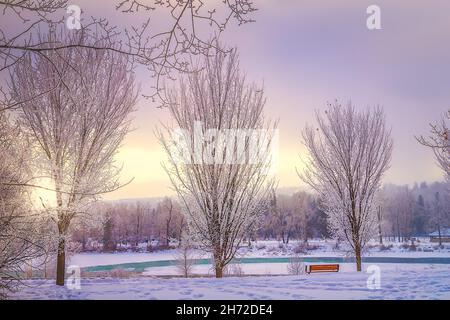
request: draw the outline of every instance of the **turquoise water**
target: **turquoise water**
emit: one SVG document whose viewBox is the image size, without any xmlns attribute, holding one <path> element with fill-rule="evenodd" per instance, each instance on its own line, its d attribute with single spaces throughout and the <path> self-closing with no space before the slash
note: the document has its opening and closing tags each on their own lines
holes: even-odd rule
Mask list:
<svg viewBox="0 0 450 320">
<path fill-rule="evenodd" d="M 127 263 L 108 265 L 104 265 L 88 267 L 83 268 L 83 270 L 89 272 L 110 271 L 116 269 L 124 269 L 137 272 L 143 272 L 145 269 L 153 267 L 159 267 L 172 266 L 177 264 L 177 260 L 160 260 L 158 261 L 139 262 L 133 263 Z M 410 258 L 388 257 L 363 257 L 363 263 L 395 263 L 426 264 L 450 264 L 450 258 Z M 354 258 L 330 257 L 301 257 L 300 260 L 304 262 L 327 263 L 350 263 L 355 261 Z M 267 258 L 261 257 L 263 258 L 241 258 L 237 260 L 243 264 L 266 263 L 288 263 L 291 258 L 289 257 L 273 257 Z M 205 265 L 211 263 L 211 259 L 197 259 L 195 265 Z"/>
</svg>

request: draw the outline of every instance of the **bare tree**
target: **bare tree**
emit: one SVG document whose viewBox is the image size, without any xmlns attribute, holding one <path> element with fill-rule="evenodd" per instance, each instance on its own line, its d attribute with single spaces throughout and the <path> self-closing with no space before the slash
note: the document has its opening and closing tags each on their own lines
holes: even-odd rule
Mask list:
<svg viewBox="0 0 450 320">
<path fill-rule="evenodd" d="M 436 230 L 438 234 L 438 243 L 440 247 L 442 244 L 442 230 L 446 227 L 445 223 L 446 219 L 446 211 L 449 207 L 448 203 L 449 201 L 449 195 L 442 195 L 437 191 L 434 195 L 434 200 L 432 206 L 431 213 L 432 211 L 431 219 L 431 223 L 436 226 Z"/>
<path fill-rule="evenodd" d="M 181 212 L 181 208 L 178 202 L 168 197 L 166 197 L 158 203 L 156 207 L 155 226 L 162 241 L 164 241 L 164 246 L 168 248 L 170 244 L 170 239 L 178 239 L 181 244 L 182 239 L 181 239 L 183 231 L 184 225 L 184 217 Z"/>
<path fill-rule="evenodd" d="M 55 39 L 51 42 L 45 41 L 40 36 L 44 30 L 65 25 L 64 16 L 69 8 L 67 0 L 2 0 L 0 4 L 0 16 L 19 22 L 13 28 L 0 24 L 0 72 L 9 69 L 26 54 L 41 55 L 49 51 L 59 51 L 74 47 L 98 50 L 109 50 L 126 55 L 135 62 L 147 68 L 156 82 L 152 91 L 148 96 L 153 98 L 158 97 L 165 103 L 161 78 L 174 78 L 174 72 L 191 72 L 190 56 L 207 54 L 213 44 L 231 21 L 236 21 L 239 25 L 254 21 L 250 16 L 256 9 L 250 0 L 242 0 L 215 2 L 207 2 L 200 0 L 118 0 L 114 8 L 125 15 L 135 14 L 137 22 L 145 18 L 140 25 L 126 26 L 122 28 L 112 24 L 107 19 L 90 16 L 90 19 L 84 19 L 84 15 L 81 11 L 80 29 L 83 33 L 92 35 L 89 42 L 69 43 Z M 7 95 L 0 87 L 0 110 L 17 107 L 22 101 L 16 101 Z M 156 17 L 166 17 L 155 24 Z M 46 92 L 35 92 L 38 96 Z M 199 32 L 206 29 L 212 32 Z M 52 59 L 52 54 L 46 57 Z"/>
<path fill-rule="evenodd" d="M 300 192 L 290 195 L 281 194 L 276 196 L 274 189 L 271 193 L 271 204 L 270 209 L 271 211 L 270 224 L 274 231 L 281 239 L 284 244 L 288 244 L 292 237 L 301 238 L 307 243 L 308 213 L 309 215 L 308 209 L 309 201 L 307 193 Z"/>
<path fill-rule="evenodd" d="M 398 187 L 390 186 L 389 191 L 390 191 L 389 196 L 385 199 L 386 207 L 388 214 L 388 218 L 390 221 L 393 234 L 397 236 L 398 241 L 404 241 L 411 237 L 413 229 L 412 228 L 413 211 L 415 202 L 412 192 L 408 186 L 404 186 Z"/>
<path fill-rule="evenodd" d="M 125 56 L 109 51 L 95 51 L 79 48 L 47 52 L 39 56 L 27 55 L 16 65 L 11 80 L 11 91 L 16 101 L 29 101 L 20 104 L 20 121 L 34 143 L 33 151 L 38 159 L 36 164 L 41 175 L 40 180 L 51 184 L 50 190 L 54 192 L 54 220 L 58 227 L 59 245 L 57 264 L 57 285 L 64 285 L 65 247 L 67 233 L 71 220 L 85 211 L 90 201 L 121 186 L 118 179 L 121 168 L 115 164 L 114 157 L 123 139 L 129 130 L 128 118 L 134 107 L 137 95 L 135 88 L 133 75 L 127 68 L 128 62 Z M 80 42 L 81 33 L 68 37 L 72 42 Z M 36 91 L 48 93 L 30 101 Z M 61 35 L 49 33 L 49 41 L 55 38 L 60 39 Z M 56 89 L 48 91 L 49 87 Z"/>
<path fill-rule="evenodd" d="M 444 172 L 446 179 L 450 185 L 450 133 L 448 124 L 450 120 L 450 108 L 442 117 L 438 123 L 430 124 L 431 129 L 428 137 L 421 136 L 417 138 L 418 142 L 423 145 L 429 147 L 433 150 L 436 160 L 438 164 Z"/>
<path fill-rule="evenodd" d="M 103 236 L 102 240 L 103 244 L 103 252 L 114 252 L 116 248 L 116 243 L 114 240 L 113 230 L 114 226 L 114 220 L 111 211 L 107 210 L 104 215 L 103 220 L 102 228 L 103 230 Z"/>
<path fill-rule="evenodd" d="M 312 202 L 311 195 L 303 191 L 299 191 L 292 195 L 293 200 L 294 216 L 294 222 L 293 224 L 296 229 L 296 234 L 302 239 L 304 243 L 308 243 L 308 237 L 311 233 L 310 226 L 310 220 L 313 213 L 311 203 Z"/>
<path fill-rule="evenodd" d="M 167 213 L 166 215 L 165 224 L 165 236 L 166 246 L 169 247 L 170 241 L 170 232 L 171 224 L 173 217 L 173 210 L 174 212 L 173 204 L 172 200 L 169 198 L 165 198 L 163 204 Z"/>
<path fill-rule="evenodd" d="M 270 147 L 273 135 L 270 125 L 265 123 L 263 112 L 264 101 L 262 89 L 252 85 L 248 85 L 239 69 L 237 53 L 233 51 L 227 55 L 221 50 L 216 50 L 215 54 L 206 59 L 201 72 L 190 74 L 180 81 L 179 88 L 171 91 L 169 95 L 169 112 L 179 130 L 166 125 L 165 133 L 159 132 L 159 137 L 168 157 L 168 163 L 165 167 L 174 188 L 182 201 L 188 222 L 189 230 L 195 234 L 197 242 L 213 256 L 216 277 L 222 277 L 225 266 L 232 261 L 240 244 L 251 228 L 255 227 L 261 212 L 261 205 L 267 198 L 270 186 L 268 176 L 271 159 Z"/>
<path fill-rule="evenodd" d="M 377 209 L 377 216 L 378 232 L 379 242 L 381 246 L 383 244 L 383 240 L 382 227 L 383 216 L 381 208 L 381 205 L 379 205 Z"/>
<path fill-rule="evenodd" d="M 293 211 L 292 200 L 289 196 L 285 195 L 277 195 L 275 189 L 271 189 L 270 196 L 271 224 L 276 232 L 277 238 L 281 238 L 283 244 L 289 243 L 290 236 L 292 227 L 294 227 L 292 222 L 293 216 Z"/>
<path fill-rule="evenodd" d="M 143 206 L 139 201 L 133 209 L 132 208 L 133 227 L 134 225 L 133 232 L 134 236 L 133 237 L 133 244 L 134 250 L 138 251 L 139 249 L 139 245 L 141 241 L 142 237 L 144 221 L 145 212 L 145 208 Z"/>
<path fill-rule="evenodd" d="M 196 260 L 195 258 L 196 256 L 194 249 L 195 249 L 193 244 L 190 238 L 185 234 L 183 234 L 178 251 L 177 262 L 177 268 L 184 278 L 188 278 L 192 275 L 192 271 L 194 267 Z"/>
<path fill-rule="evenodd" d="M 20 129 L 9 122 L 5 115 L 0 113 L 0 299 L 6 298 L 8 294 L 20 284 L 25 267 L 32 264 L 34 260 L 45 255 L 44 243 L 45 239 L 40 232 L 40 226 L 43 221 L 36 211 L 32 209 L 29 190 L 20 185 L 29 179 L 29 153 L 27 141 Z"/>
<path fill-rule="evenodd" d="M 303 140 L 309 152 L 309 161 L 305 162 L 305 172 L 299 175 L 303 180 L 322 195 L 324 208 L 329 218 L 331 228 L 336 237 L 347 240 L 356 258 L 357 271 L 361 271 L 362 253 L 367 242 L 372 238 L 376 224 L 376 205 L 373 200 L 379 188 L 383 174 L 387 169 L 391 158 L 392 148 L 392 142 L 389 131 L 385 126 L 385 118 L 381 107 L 359 112 L 350 104 L 343 108 L 337 101 L 333 104 L 329 104 L 324 117 L 317 112 L 316 116 L 318 128 L 307 127 L 303 132 Z"/>
</svg>

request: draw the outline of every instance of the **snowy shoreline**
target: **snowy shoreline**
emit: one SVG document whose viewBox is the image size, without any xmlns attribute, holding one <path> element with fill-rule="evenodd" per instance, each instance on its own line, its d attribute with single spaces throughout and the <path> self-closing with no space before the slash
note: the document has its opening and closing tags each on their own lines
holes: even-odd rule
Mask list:
<svg viewBox="0 0 450 320">
<path fill-rule="evenodd" d="M 311 240 L 309 244 L 318 246 L 317 250 L 310 250 L 306 253 L 295 254 L 295 250 L 297 243 L 293 242 L 287 245 L 274 241 L 259 241 L 251 247 L 242 247 L 238 252 L 237 258 L 251 258 L 292 257 L 296 256 L 308 258 L 309 257 L 347 257 L 349 252 L 342 248 L 338 250 L 333 248 L 334 242 L 330 241 L 316 240 Z M 70 260 L 70 264 L 78 266 L 82 268 L 104 265 L 110 265 L 128 263 L 136 263 L 163 260 L 178 260 L 178 249 L 171 249 L 152 252 L 129 252 L 107 253 L 83 253 L 75 254 Z M 363 255 L 366 257 L 376 257 L 421 258 L 450 258 L 450 247 L 447 243 L 443 248 L 429 252 L 436 244 L 428 242 L 423 242 L 417 244 L 418 250 L 412 251 L 402 248 L 403 243 L 387 242 L 386 245 L 393 245 L 390 250 L 381 251 L 377 248 L 370 249 Z M 207 254 L 197 250 L 195 254 L 196 258 L 208 258 Z"/>
<path fill-rule="evenodd" d="M 411 262 L 401 263 L 385 262 L 379 263 L 363 262 L 363 272 L 356 272 L 354 263 L 346 261 L 340 262 L 340 271 L 336 273 L 290 275 L 288 271 L 288 258 L 294 256 L 308 258 L 327 257 L 331 259 L 348 257 L 344 247 L 336 250 L 332 241 L 310 241 L 318 247 L 303 254 L 295 254 L 296 242 L 284 246 L 276 241 L 259 241 L 251 247 L 242 247 L 239 251 L 238 258 L 265 258 L 268 262 L 248 263 L 238 263 L 239 274 L 231 272 L 221 279 L 214 278 L 211 264 L 197 264 L 192 269 L 192 278 L 182 278 L 176 266 L 171 264 L 147 267 L 146 262 L 176 261 L 178 257 L 178 249 L 165 250 L 148 253 L 127 252 L 117 253 L 80 253 L 71 257 L 70 264 L 81 267 L 81 289 L 55 286 L 54 280 L 25 280 L 22 289 L 10 297 L 14 299 L 168 299 L 172 300 L 185 299 L 248 299 L 252 300 L 267 299 L 450 299 L 450 264 L 416 263 L 421 258 L 450 258 L 450 248 L 448 244 L 438 248 L 435 243 L 421 242 L 414 251 L 409 250 L 399 243 L 395 244 L 388 250 L 379 251 L 379 247 L 373 246 L 366 252 L 365 257 L 372 258 L 410 258 Z M 369 289 L 367 283 L 371 275 L 369 265 L 379 270 L 380 280 L 380 289 Z M 86 272 L 86 267 L 110 266 L 115 264 L 118 272 Z M 207 254 L 197 251 L 195 255 L 197 259 L 208 259 Z M 139 272 L 133 271 L 133 264 L 143 264 Z M 279 260 L 272 263 L 274 257 Z"/>
<path fill-rule="evenodd" d="M 253 300 L 264 299 L 331 299 L 335 300 L 352 299 L 450 299 L 450 270 L 449 266 L 425 265 L 411 265 L 383 265 L 380 270 L 381 280 L 379 289 L 370 289 L 367 285 L 369 274 L 365 272 L 355 272 L 344 267 L 341 273 L 333 273 L 291 276 L 255 276 L 227 277 L 220 279 L 202 277 L 185 279 L 181 278 L 164 279 L 160 278 L 143 277 L 124 279 L 111 278 L 97 279 L 81 279 L 81 288 L 77 290 L 71 290 L 66 287 L 56 287 L 52 280 L 28 280 L 22 290 L 12 296 L 12 299 L 163 299 L 175 300 L 184 299 L 218 299 L 222 300 L 237 299 L 249 299 Z M 362 270 L 368 269 L 366 264 Z"/>
</svg>

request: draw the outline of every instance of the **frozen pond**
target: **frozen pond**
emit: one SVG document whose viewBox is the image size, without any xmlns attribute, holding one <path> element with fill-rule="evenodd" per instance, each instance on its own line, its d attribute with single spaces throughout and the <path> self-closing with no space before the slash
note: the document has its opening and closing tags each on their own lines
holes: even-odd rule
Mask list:
<svg viewBox="0 0 450 320">
<path fill-rule="evenodd" d="M 170 259 L 172 260 L 163 260 L 127 263 L 104 265 L 92 266 L 83 268 L 83 270 L 90 272 L 103 271 L 108 271 L 116 269 L 124 269 L 137 272 L 142 272 L 149 268 L 160 267 L 168 267 L 177 265 L 177 260 Z M 450 257 L 419 257 L 415 258 L 411 257 L 363 257 L 363 263 L 374 264 L 381 264 L 385 263 L 394 264 L 450 264 Z M 268 264 L 281 263 L 285 264 L 290 262 L 292 258 L 290 257 L 248 257 L 236 259 L 241 264 Z M 334 257 L 301 257 L 299 258 L 302 262 L 309 263 L 350 263 L 354 262 L 354 258 Z M 196 259 L 195 265 L 207 265 L 211 264 L 211 259 Z"/>
</svg>

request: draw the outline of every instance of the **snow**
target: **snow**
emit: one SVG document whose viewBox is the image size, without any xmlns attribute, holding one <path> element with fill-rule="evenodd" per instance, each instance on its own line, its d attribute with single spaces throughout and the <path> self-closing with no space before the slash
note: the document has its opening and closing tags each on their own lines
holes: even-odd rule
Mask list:
<svg viewBox="0 0 450 320">
<path fill-rule="evenodd" d="M 441 232 L 439 233 L 439 231 L 435 231 L 435 232 L 428 234 L 431 236 L 438 237 L 439 235 L 440 234 L 441 237 L 449 237 L 450 235 L 450 228 L 445 229 L 441 230 Z"/>
<path fill-rule="evenodd" d="M 396 265 L 382 264 L 381 269 L 381 289 L 368 289 L 367 284 L 368 274 L 364 272 L 359 272 L 352 271 L 350 266 L 343 267 L 342 272 L 293 276 L 258 276 L 228 277 L 221 279 L 210 278 L 206 277 L 185 279 L 181 278 L 173 278 L 167 279 L 147 277 L 124 279 L 107 278 L 103 279 L 81 279 L 81 290 L 71 290 L 66 287 L 56 287 L 51 280 L 28 280 L 24 289 L 13 295 L 12 299 L 169 299 L 173 300 L 182 299 L 327 299 L 450 299 L 450 267 L 441 265 Z M 364 271 L 369 266 L 365 264 Z"/>
<path fill-rule="evenodd" d="M 288 268 L 288 263 L 259 263 L 255 264 L 240 264 L 241 271 L 243 276 L 264 275 L 289 275 Z M 180 276 L 180 271 L 174 266 L 170 266 L 166 267 L 155 267 L 147 268 L 142 274 L 146 276 Z M 212 276 L 214 273 L 212 265 L 197 265 L 193 267 L 192 273 L 197 276 Z M 398 267 L 398 264 L 388 263 L 375 264 L 375 265 L 379 266 L 382 272 L 394 272 L 404 269 Z M 354 263 L 340 263 L 340 273 L 356 272 L 356 268 Z M 408 264 L 408 269 L 420 270 L 424 265 L 412 264 Z M 450 265 L 432 265 L 438 268 L 443 267 L 450 270 Z M 366 267 L 374 264 L 364 264 Z"/>
<path fill-rule="evenodd" d="M 82 253 L 74 255 L 70 260 L 70 264 L 78 266 L 82 268 L 92 266 L 117 264 L 139 262 L 153 261 L 164 260 L 171 260 L 175 259 L 177 251 L 174 249 L 166 250 L 149 253 L 130 252 L 110 253 Z"/>
<path fill-rule="evenodd" d="M 70 264 L 82 267 L 128 263 L 164 260 L 175 260 L 177 256 L 177 249 L 166 250 L 149 253 L 130 252 L 110 253 L 82 253 L 74 255 L 70 260 Z M 432 257 L 450 257 L 450 244 L 445 244 L 443 249 L 436 249 L 437 245 L 423 239 L 421 243 L 415 243 L 419 251 L 410 251 L 401 247 L 402 244 L 392 242 L 386 242 L 386 245 L 393 245 L 392 249 L 385 251 L 380 251 L 377 246 L 365 253 L 365 256 L 374 257 L 402 257 L 409 258 Z M 282 245 L 278 241 L 271 240 L 267 241 L 259 241 L 253 244 L 252 248 L 244 247 L 240 248 L 239 253 L 239 257 L 288 257 L 295 256 L 295 252 L 296 242 L 292 242 L 286 245 Z M 301 256 L 316 257 L 342 257 L 348 253 L 342 245 L 340 250 L 334 250 L 335 241 L 312 240 L 308 244 L 318 246 L 317 250 L 310 250 L 306 255 L 301 253 Z M 198 252 L 197 256 L 207 257 L 199 252 Z M 377 244 L 373 243 L 371 245 L 375 246 Z"/>
<path fill-rule="evenodd" d="M 56 287 L 53 280 L 26 280 L 23 289 L 12 296 L 13 299 L 225 299 L 407 299 L 450 299 L 450 264 L 444 264 L 404 263 L 378 263 L 381 273 L 381 288 L 377 290 L 367 289 L 367 280 L 370 275 L 366 271 L 370 264 L 363 263 L 363 272 L 355 272 L 355 263 L 340 263 L 340 272 L 294 276 L 288 274 L 288 263 L 268 261 L 263 263 L 241 263 L 239 275 L 229 276 L 222 279 L 214 279 L 211 265 L 195 265 L 192 270 L 195 277 L 187 279 L 179 277 L 180 272 L 175 266 L 149 267 L 141 273 L 114 272 L 103 272 L 97 276 L 95 272 L 81 273 L 88 278 L 81 278 L 81 290 L 71 290 L 66 287 Z M 151 261 L 174 260 L 178 257 L 176 249 L 147 253 L 85 253 L 73 255 L 69 264 L 84 267 Z M 423 239 L 416 243 L 416 252 L 401 244 L 393 242 L 390 250 L 381 250 L 374 241 L 365 256 L 371 257 L 430 258 L 440 257 L 445 258 L 450 257 L 450 247 L 448 243 L 442 247 Z M 276 241 L 259 241 L 251 247 L 241 247 L 238 256 L 242 258 L 251 258 L 290 257 L 294 256 L 298 244 L 293 242 L 285 246 Z M 347 251 L 342 245 L 339 250 L 334 248 L 335 241 L 313 240 L 308 243 L 316 248 L 299 256 L 312 257 L 342 257 L 347 255 Z M 207 254 L 196 251 L 196 258 L 208 258 Z"/>
</svg>

